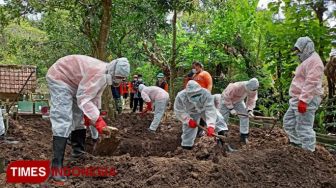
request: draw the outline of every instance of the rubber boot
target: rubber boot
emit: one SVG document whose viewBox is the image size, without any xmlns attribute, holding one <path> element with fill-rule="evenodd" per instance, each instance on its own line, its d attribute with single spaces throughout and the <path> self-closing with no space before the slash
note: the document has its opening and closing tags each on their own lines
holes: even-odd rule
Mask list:
<svg viewBox="0 0 336 188">
<path fill-rule="evenodd" d="M 147 128 L 147 132 L 153 134 L 157 133 L 156 132 L 155 130 L 151 130 L 150 128 Z"/>
<path fill-rule="evenodd" d="M 58 172 L 61 172 L 63 165 L 64 154 L 66 146 L 67 140 L 67 138 L 63 137 L 53 136 L 53 154 L 52 165 L 52 169 L 58 170 Z M 67 178 L 61 174 L 57 173 L 55 174 L 51 174 L 51 178 L 55 181 L 58 182 L 62 182 L 66 181 Z"/>
<path fill-rule="evenodd" d="M 297 147 L 301 148 L 301 144 L 297 144 L 293 142 L 289 142 L 289 144 L 295 147 Z"/>
<path fill-rule="evenodd" d="M 248 140 L 249 134 L 248 133 L 246 134 L 242 134 L 241 132 L 240 137 L 240 142 L 242 142 L 244 144 L 248 144 Z"/>
<path fill-rule="evenodd" d="M 72 158 L 78 158 L 82 156 L 85 152 L 85 145 L 86 133 L 86 129 L 78 129 L 80 130 L 76 130 L 72 131 L 71 136 L 72 152 Z"/>
<path fill-rule="evenodd" d="M 190 150 L 194 147 L 191 146 L 181 146 L 183 149 Z"/>
<path fill-rule="evenodd" d="M 224 143 L 221 139 L 217 138 L 217 144 L 224 148 L 225 151 L 228 152 L 233 152 L 235 151 L 231 146 L 229 143 Z M 219 135 L 221 135 L 227 137 L 228 131 L 226 130 L 221 130 L 223 131 L 219 131 L 218 134 Z"/>
</svg>

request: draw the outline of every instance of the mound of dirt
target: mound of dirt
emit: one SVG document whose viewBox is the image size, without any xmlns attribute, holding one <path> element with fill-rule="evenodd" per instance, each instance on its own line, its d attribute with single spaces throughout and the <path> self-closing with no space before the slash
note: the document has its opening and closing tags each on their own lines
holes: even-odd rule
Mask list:
<svg viewBox="0 0 336 188">
<path fill-rule="evenodd" d="M 114 122 L 110 123 L 120 129 L 120 144 L 113 156 L 94 156 L 88 153 L 82 160 L 68 162 L 71 147 L 67 147 L 67 152 L 65 158 L 65 163 L 70 166 L 109 166 L 117 169 L 117 175 L 113 177 L 98 177 L 94 178 L 82 177 L 72 177 L 66 182 L 65 187 L 187 187 L 322 187 L 336 187 L 336 158 L 327 151 L 324 147 L 318 146 L 316 152 L 313 153 L 288 145 L 285 133 L 280 128 L 275 128 L 269 136 L 268 130 L 257 128 L 251 128 L 250 144 L 246 146 L 239 143 L 239 126 L 230 126 L 230 133 L 228 139 L 237 151 L 233 153 L 223 154 L 213 138 L 205 137 L 197 138 L 193 150 L 184 150 L 180 147 L 181 125 L 171 114 L 160 126 L 159 130 L 154 134 L 147 131 L 152 119 L 152 114 L 142 117 L 137 114 L 123 114 Z M 2 143 L 0 157 L 10 161 L 25 159 L 50 159 L 52 153 L 51 148 L 52 136 L 50 123 L 38 118 L 23 118 L 18 121 L 11 120 L 10 125 L 9 135 L 14 137 L 21 143 L 12 145 Z M 0 187 L 37 187 L 33 185 L 5 184 L 5 173 L 0 174 Z M 46 182 L 42 187 L 54 187 L 50 183 Z"/>
</svg>

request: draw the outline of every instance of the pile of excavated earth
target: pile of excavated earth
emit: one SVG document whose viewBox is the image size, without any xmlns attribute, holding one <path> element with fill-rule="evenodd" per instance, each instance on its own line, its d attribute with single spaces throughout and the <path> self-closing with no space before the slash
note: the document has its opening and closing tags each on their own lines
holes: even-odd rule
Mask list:
<svg viewBox="0 0 336 188">
<path fill-rule="evenodd" d="M 71 146 L 67 147 L 65 162 L 69 167 L 106 166 L 117 169 L 117 175 L 113 177 L 70 177 L 64 187 L 86 187 L 204 187 L 317 187 L 336 187 L 336 156 L 330 153 L 323 146 L 318 146 L 314 153 L 310 152 L 288 145 L 286 136 L 282 129 L 275 127 L 269 135 L 269 129 L 255 128 L 250 129 L 250 142 L 247 146 L 239 144 L 239 127 L 235 125 L 229 125 L 230 130 L 228 139 L 237 151 L 230 153 L 223 153 L 213 138 L 205 137 L 197 138 L 193 150 L 184 150 L 180 147 L 181 137 L 181 123 L 169 113 L 168 117 L 160 126 L 159 130 L 154 134 L 146 131 L 153 117 L 150 113 L 143 117 L 138 114 L 124 113 L 115 121 L 109 124 L 118 128 L 120 143 L 113 155 L 105 156 L 89 153 L 92 149 L 92 141 L 88 130 L 87 153 L 81 160 L 74 161 L 70 160 Z M 50 122 L 36 117 L 22 117 L 17 120 L 11 120 L 8 135 L 15 138 L 20 143 L 14 144 L 1 143 L 1 150 L 0 157 L 5 159 L 6 163 L 17 160 L 46 160 L 51 159 L 52 151 L 52 135 Z M 0 177 L 0 187 L 54 187 L 49 181 L 41 185 L 21 184 L 6 184 L 6 172 L 1 172 Z"/>
</svg>

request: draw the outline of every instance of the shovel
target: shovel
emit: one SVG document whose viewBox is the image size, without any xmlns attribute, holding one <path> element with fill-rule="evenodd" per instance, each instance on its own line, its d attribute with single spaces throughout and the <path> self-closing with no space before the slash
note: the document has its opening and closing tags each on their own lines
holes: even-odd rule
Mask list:
<svg viewBox="0 0 336 188">
<path fill-rule="evenodd" d="M 257 119 L 266 120 L 273 121 L 277 121 L 277 118 L 273 117 L 269 117 L 259 116 L 254 116 L 250 118 Z M 241 113 L 237 113 L 237 115 L 239 115 L 249 117 L 249 115 L 247 114 Z"/>
<path fill-rule="evenodd" d="M 270 130 L 266 135 L 270 135 L 275 126 L 277 122 L 277 118 L 273 117 L 256 116 L 255 116 L 251 117 L 253 119 L 259 119 L 263 121 L 264 120 L 269 121 L 267 122 L 272 122 L 272 126 Z M 238 113 L 236 114 L 239 115 L 249 117 L 249 115 L 248 114 Z"/>
<path fill-rule="evenodd" d="M 99 155 L 102 156 L 111 156 L 117 148 L 120 142 L 120 139 L 117 138 L 118 133 L 118 129 L 114 127 L 108 126 L 107 126 L 105 132 L 103 129 L 103 133 L 104 133 L 96 144 L 94 144 L 93 149 L 93 154 Z M 108 132 L 110 132 L 110 135 L 104 135 Z"/>
</svg>

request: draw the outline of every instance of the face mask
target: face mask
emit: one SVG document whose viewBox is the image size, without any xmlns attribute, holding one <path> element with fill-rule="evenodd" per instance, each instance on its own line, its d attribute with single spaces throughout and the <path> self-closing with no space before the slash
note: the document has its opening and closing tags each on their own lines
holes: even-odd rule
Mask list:
<svg viewBox="0 0 336 188">
<path fill-rule="evenodd" d="M 142 81 L 141 77 L 140 79 L 139 77 L 138 81 Z"/>
<path fill-rule="evenodd" d="M 197 73 L 196 69 L 192 69 L 192 73 L 195 73 L 193 74 Z"/>
<path fill-rule="evenodd" d="M 303 53 L 302 52 L 298 52 L 297 55 L 300 61 L 302 62 L 303 60 Z"/>
</svg>

